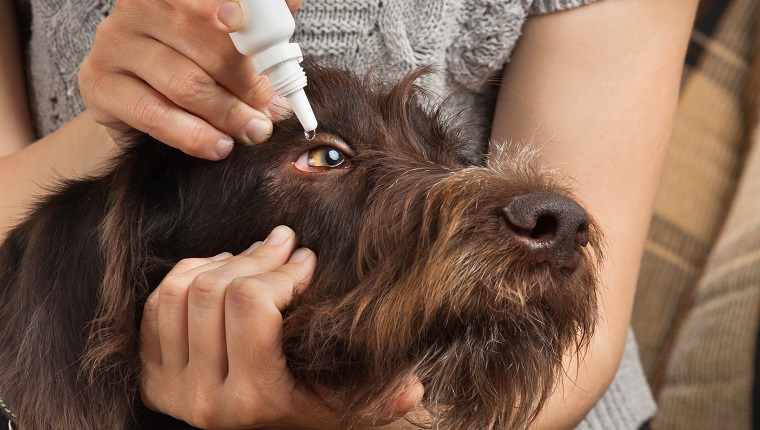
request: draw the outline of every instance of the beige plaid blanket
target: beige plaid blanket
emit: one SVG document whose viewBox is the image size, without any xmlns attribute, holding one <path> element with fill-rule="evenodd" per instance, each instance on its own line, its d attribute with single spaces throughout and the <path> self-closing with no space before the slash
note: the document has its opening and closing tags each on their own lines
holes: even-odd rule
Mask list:
<svg viewBox="0 0 760 430">
<path fill-rule="evenodd" d="M 653 429 L 745 429 L 760 428 L 760 420 L 754 418 L 755 379 L 757 339 L 760 322 L 760 129 L 757 105 L 760 98 L 760 3 L 756 0 L 702 0 L 688 53 L 680 103 L 667 164 L 645 250 L 634 309 L 633 323 L 644 367 L 661 409 L 652 424 Z"/>
</svg>

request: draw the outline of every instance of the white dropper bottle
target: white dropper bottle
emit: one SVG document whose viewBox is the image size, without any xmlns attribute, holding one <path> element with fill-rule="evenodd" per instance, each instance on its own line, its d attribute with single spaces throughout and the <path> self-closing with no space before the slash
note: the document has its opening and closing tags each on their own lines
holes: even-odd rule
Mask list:
<svg viewBox="0 0 760 430">
<path fill-rule="evenodd" d="M 246 19 L 244 27 L 230 35 L 237 50 L 244 55 L 253 57 L 253 66 L 260 75 L 267 75 L 276 94 L 287 99 L 296 116 L 302 124 L 307 137 L 312 137 L 317 127 L 317 121 L 303 88 L 307 85 L 307 78 L 299 63 L 304 59 L 298 43 L 288 43 L 295 30 L 295 21 L 285 0 L 239 0 L 244 10 Z"/>
</svg>

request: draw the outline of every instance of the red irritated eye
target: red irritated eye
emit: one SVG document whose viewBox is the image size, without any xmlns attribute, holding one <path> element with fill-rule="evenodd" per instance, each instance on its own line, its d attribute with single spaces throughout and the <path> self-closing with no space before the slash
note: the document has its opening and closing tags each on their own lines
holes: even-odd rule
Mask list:
<svg viewBox="0 0 760 430">
<path fill-rule="evenodd" d="M 302 171 L 311 173 L 316 172 L 323 172 L 335 169 L 339 169 L 348 167 L 348 159 L 342 151 L 332 146 L 320 146 L 309 150 L 305 152 L 293 163 L 296 168 Z"/>
</svg>

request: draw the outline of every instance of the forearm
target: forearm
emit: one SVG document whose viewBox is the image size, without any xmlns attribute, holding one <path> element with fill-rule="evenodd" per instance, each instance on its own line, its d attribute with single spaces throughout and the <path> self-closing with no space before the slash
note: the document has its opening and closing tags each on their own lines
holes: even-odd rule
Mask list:
<svg viewBox="0 0 760 430">
<path fill-rule="evenodd" d="M 571 178 L 579 197 L 602 228 L 605 237 L 604 264 L 600 273 L 599 308 L 600 321 L 590 347 L 581 362 L 568 358 L 565 377 L 535 424 L 536 428 L 572 428 L 581 420 L 606 391 L 617 370 L 626 340 L 640 259 L 674 117 L 683 59 L 696 1 L 663 2 L 656 0 L 616 0 L 598 2 L 572 11 L 531 18 L 528 23 L 503 79 L 493 132 L 494 140 L 528 141 L 541 148 L 541 162 Z"/>
<path fill-rule="evenodd" d="M 36 198 L 44 193 L 61 178 L 76 178 L 93 172 L 101 162 L 113 152 L 113 144 L 105 128 L 96 124 L 88 113 L 82 114 L 51 135 L 35 143 L 27 101 L 13 2 L 0 0 L 0 239 L 27 211 Z"/>
<path fill-rule="evenodd" d="M 113 154 L 115 146 L 106 129 L 93 121 L 86 111 L 55 132 L 24 148 L 0 158 L 0 224 L 0 239 L 14 226 L 27 211 L 36 198 L 45 193 L 62 178 L 76 178 L 95 173 L 100 165 Z"/>
<path fill-rule="evenodd" d="M 26 98 L 21 57 L 19 46 L 19 39 L 15 22 L 15 13 L 12 1 L 0 1 L 0 157 L 18 151 L 33 140 L 33 133 L 28 112 L 28 106 Z"/>
</svg>

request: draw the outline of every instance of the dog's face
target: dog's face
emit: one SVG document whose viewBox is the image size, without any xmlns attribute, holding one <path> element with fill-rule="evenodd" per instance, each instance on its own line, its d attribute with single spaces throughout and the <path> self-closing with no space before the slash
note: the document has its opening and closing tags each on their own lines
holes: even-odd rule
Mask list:
<svg viewBox="0 0 760 430">
<path fill-rule="evenodd" d="M 317 252 L 319 263 L 311 286 L 286 310 L 282 345 L 296 378 L 316 389 L 351 422 L 381 406 L 413 374 L 425 385 L 424 407 L 430 412 L 430 426 L 437 429 L 523 429 L 540 409 L 562 372 L 562 357 L 582 350 L 592 333 L 596 315 L 595 269 L 599 238 L 594 225 L 557 179 L 533 166 L 530 152 L 506 146 L 488 155 L 484 146 L 469 144 L 465 130 L 424 107 L 410 75 L 395 86 L 373 86 L 348 72 L 307 64 L 307 93 L 321 125 L 314 140 L 307 140 L 295 118 L 278 123 L 269 142 L 254 146 L 238 145 L 226 160 L 214 163 L 188 156 L 139 134 L 104 176 L 69 183 L 38 205 L 0 248 L 2 295 L 0 314 L 7 323 L 0 332 L 7 349 L 0 351 L 3 361 L 14 364 L 0 369 L 4 393 L 20 403 L 20 414 L 29 428 L 102 428 L 121 428 L 131 421 L 139 363 L 137 340 L 140 303 L 179 259 L 241 251 L 282 223 L 295 229 L 301 244 Z M 46 345 L 46 360 L 36 360 L 38 345 Z M 57 300 L 45 299 L 55 291 Z"/>
<path fill-rule="evenodd" d="M 316 251 L 320 262 L 312 285 L 287 312 L 283 336 L 286 355 L 296 376 L 308 384 L 336 394 L 326 399 L 354 416 L 373 410 L 412 373 L 422 380 L 426 390 L 424 403 L 439 427 L 455 429 L 522 428 L 535 416 L 561 372 L 562 357 L 582 349 L 592 332 L 596 313 L 595 253 L 599 242 L 593 225 L 556 179 L 534 167 L 531 153 L 507 146 L 487 156 L 485 147 L 469 144 L 465 132 L 422 106 L 411 76 L 395 87 L 372 89 L 349 73 L 307 65 L 310 84 L 306 89 L 320 124 L 316 137 L 309 141 L 294 118 L 278 124 L 270 141 L 254 147 L 238 146 L 224 163 L 210 163 L 178 155 L 169 156 L 171 187 L 179 183 L 179 194 L 149 191 L 155 216 L 173 216 L 171 233 L 156 233 L 151 252 L 170 260 L 225 251 L 240 251 L 281 223 L 293 227 L 303 245 Z M 178 204 L 180 212 L 166 208 Z"/>
</svg>

